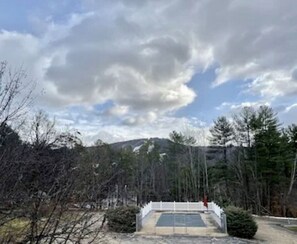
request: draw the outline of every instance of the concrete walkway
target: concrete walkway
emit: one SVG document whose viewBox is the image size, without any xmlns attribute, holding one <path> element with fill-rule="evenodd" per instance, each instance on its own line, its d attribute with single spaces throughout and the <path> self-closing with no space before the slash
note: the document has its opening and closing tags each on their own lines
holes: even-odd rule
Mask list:
<svg viewBox="0 0 297 244">
<path fill-rule="evenodd" d="M 200 213 L 202 219 L 206 226 L 207 227 L 157 227 L 156 224 L 162 213 L 163 212 L 152 212 L 149 216 L 140 232 L 136 232 L 136 234 L 141 235 L 179 235 L 194 236 L 223 237 L 228 235 L 226 234 L 221 232 L 214 224 L 214 222 L 211 217 L 210 214 Z"/>
<path fill-rule="evenodd" d="M 262 242 L 272 244 L 297 244 L 297 234 L 292 231 L 286 230 L 285 228 L 281 227 L 281 224 L 286 224 L 285 220 L 284 223 L 280 220 L 270 218 L 260 217 L 256 217 L 256 219 L 258 226 L 258 230 L 254 238 Z"/>
</svg>

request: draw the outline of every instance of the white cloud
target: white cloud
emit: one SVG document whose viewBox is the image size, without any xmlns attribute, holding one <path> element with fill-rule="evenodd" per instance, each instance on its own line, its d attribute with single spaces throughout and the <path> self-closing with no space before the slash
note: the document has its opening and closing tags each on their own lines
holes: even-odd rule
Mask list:
<svg viewBox="0 0 297 244">
<path fill-rule="evenodd" d="M 297 109 L 297 103 L 291 105 L 287 107 L 286 107 L 284 112 L 287 113 L 293 110 L 293 109 Z"/>
<path fill-rule="evenodd" d="M 31 71 L 33 67 L 38 67 L 38 62 L 42 62 L 43 58 L 41 51 L 41 44 L 39 39 L 30 34 L 24 34 L 16 32 L 9 32 L 4 30 L 0 30 L 0 46 L 1 60 L 7 60 L 10 66 L 17 69 L 22 66 L 26 69 L 28 67 Z M 39 72 L 37 68 L 33 71 Z"/>
<path fill-rule="evenodd" d="M 290 95 L 292 96 L 297 95 L 297 80 L 294 80 L 289 72 L 282 71 L 276 72 L 272 71 L 268 73 L 264 73 L 256 78 L 254 80 L 249 86 L 250 91 L 254 93 L 259 93 L 264 97 L 271 98 L 275 98 Z"/>
<path fill-rule="evenodd" d="M 123 124 L 126 125 L 130 126 L 141 125 L 149 124 L 155 122 L 158 117 L 156 113 L 152 112 L 148 112 L 147 114 L 133 116 L 129 116 L 124 119 Z"/>
<path fill-rule="evenodd" d="M 253 107 L 256 111 L 261 106 L 267 106 L 272 107 L 272 108 L 278 115 L 279 121 L 284 128 L 286 126 L 293 123 L 297 124 L 297 103 L 287 104 L 280 101 L 277 101 L 273 100 L 272 102 L 268 102 L 263 100 L 261 101 L 262 100 L 254 102 L 231 103 L 225 102 L 215 108 L 218 110 L 222 113 L 227 113 L 228 117 L 229 115 L 232 120 L 231 115 L 236 114 L 242 110 L 242 108 L 247 107 Z"/>
<path fill-rule="evenodd" d="M 67 110 L 61 110 L 53 112 L 51 115 L 55 117 L 58 127 L 63 131 L 65 127 L 69 130 L 76 129 L 81 132 L 83 141 L 87 144 L 90 145 L 99 139 L 105 142 L 109 143 L 140 138 L 148 138 L 152 137 L 167 138 L 172 131 L 187 131 L 185 130 L 197 131 L 201 129 L 205 124 L 197 118 L 187 118 L 183 117 L 179 118 L 168 116 L 157 117 L 153 114 L 149 114 L 144 117 L 131 117 L 131 122 L 124 121 L 124 124 L 119 124 L 115 121 L 111 119 L 97 115 L 92 111 L 83 110 L 81 109 L 71 111 Z"/>
<path fill-rule="evenodd" d="M 108 115 L 117 116 L 121 116 L 127 114 L 128 110 L 129 110 L 128 106 L 121 106 L 118 105 L 114 106 L 111 108 L 105 111 L 107 112 L 104 112 Z"/>
<path fill-rule="evenodd" d="M 150 126 L 155 124 L 175 111 L 193 102 L 197 93 L 187 85 L 194 75 L 210 67 L 217 67 L 213 85 L 221 85 L 230 80 L 245 80 L 248 84 L 248 91 L 261 96 L 266 101 L 272 101 L 275 97 L 297 96 L 297 60 L 296 55 L 297 21 L 296 0 L 254 0 L 248 1 L 220 0 L 186 0 L 145 0 L 141 1 L 131 0 L 100 1 L 88 0 L 83 2 L 85 13 L 71 15 L 68 21 L 59 24 L 48 18 L 41 22 L 38 35 L 4 31 L 0 31 L 0 47 L 1 59 L 5 59 L 13 66 L 24 64 L 30 74 L 40 81 L 39 86 L 45 90 L 45 94 L 39 101 L 46 107 L 63 108 L 75 105 L 91 106 L 111 101 L 116 105 L 104 113 L 121 119 L 119 126 L 123 124 L 136 127 L 147 124 L 146 129 L 153 133 L 156 127 L 150 131 Z M 111 134 L 118 135 L 120 139 L 125 133 L 118 125 Z M 245 104 L 226 104 L 221 106 L 235 110 Z M 137 133 L 144 136 L 145 132 Z M 161 134 L 163 129 L 158 127 Z"/>
<path fill-rule="evenodd" d="M 216 107 L 217 110 L 224 111 L 228 111 L 232 113 L 234 113 L 238 112 L 245 107 L 252 107 L 256 109 L 257 109 L 261 106 L 271 106 L 271 104 L 269 102 L 265 101 L 257 101 L 255 102 L 248 102 L 234 103 L 224 102 L 219 106 Z"/>
<path fill-rule="evenodd" d="M 283 124 L 285 126 L 292 124 L 292 123 L 297 124 L 297 103 L 295 103 L 284 107 L 279 113 L 280 120 Z"/>
<path fill-rule="evenodd" d="M 88 13 L 72 16 L 68 24 L 60 25 L 51 22 L 44 37 L 53 52 L 52 61 L 46 69 L 47 82 L 56 88 L 51 90 L 50 96 L 56 96 L 55 103 L 60 100 L 60 104 L 101 103 L 110 99 L 122 106 L 128 106 L 132 109 L 144 109 L 148 111 L 161 112 L 171 111 L 187 105 L 193 101 L 195 94 L 186 84 L 196 72 L 204 69 L 212 64 L 218 65 L 214 85 L 222 84 L 229 80 L 240 79 L 253 80 L 249 87 L 250 91 L 265 97 L 274 96 L 274 97 L 297 93 L 296 68 L 296 28 L 294 24 L 297 20 L 296 3 L 291 0 L 277 1 L 279 0 L 243 1 L 223 0 L 195 1 L 191 0 L 159 1 L 149 0 L 143 1 L 117 0 L 112 2 L 100 1 L 86 1 L 85 6 Z"/>
</svg>

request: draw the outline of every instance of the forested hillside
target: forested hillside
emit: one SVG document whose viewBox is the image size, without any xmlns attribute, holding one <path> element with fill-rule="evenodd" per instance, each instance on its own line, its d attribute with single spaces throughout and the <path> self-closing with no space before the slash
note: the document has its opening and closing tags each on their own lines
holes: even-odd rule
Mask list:
<svg viewBox="0 0 297 244">
<path fill-rule="evenodd" d="M 266 106 L 262 106 L 257 110 L 247 107 L 234 116 L 232 124 L 224 117 L 220 117 L 214 122 L 214 126 L 210 129 L 212 136 L 211 140 L 212 144 L 220 146 L 225 155 L 227 146 L 232 144 L 236 146 L 231 161 L 225 157 L 212 171 L 217 175 L 213 181 L 214 185 L 221 183 L 219 187 L 215 187 L 221 192 L 220 197 L 222 201 L 226 201 L 243 207 L 247 209 L 251 209 L 256 213 L 263 213 L 267 214 L 296 216 L 296 189 L 297 131 L 297 126 L 293 124 L 285 128 L 281 126 L 276 113 L 270 108 Z"/>
<path fill-rule="evenodd" d="M 249 209 L 258 214 L 269 214 L 283 216 L 296 216 L 296 202 L 297 198 L 296 185 L 296 161 L 297 139 L 297 126 L 293 124 L 284 129 L 276 114 L 270 107 L 263 106 L 256 110 L 249 107 L 244 108 L 233 117 L 232 122 L 223 116 L 216 119 L 213 126 L 210 130 L 211 134 L 209 141 L 211 146 L 203 147 L 197 145 L 197 139 L 174 131 L 170 135 L 170 141 L 157 139 L 138 140 L 136 145 L 128 142 L 122 143 L 116 143 L 117 147 L 111 146 L 120 154 L 130 158 L 130 163 L 134 161 L 136 173 L 140 176 L 135 180 L 137 174 L 133 174 L 133 179 L 139 203 L 145 202 L 149 200 L 194 201 L 207 195 L 209 199 L 216 201 L 222 205 L 234 204 Z M 134 185 L 126 182 L 125 185 Z M 162 149 L 159 147 L 161 141 Z"/>
</svg>

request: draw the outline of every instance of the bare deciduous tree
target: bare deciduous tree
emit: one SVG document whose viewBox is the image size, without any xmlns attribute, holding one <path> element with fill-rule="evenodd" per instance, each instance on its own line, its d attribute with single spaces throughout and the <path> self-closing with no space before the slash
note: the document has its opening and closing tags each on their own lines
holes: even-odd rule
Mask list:
<svg viewBox="0 0 297 244">
<path fill-rule="evenodd" d="M 0 62 L 0 127 L 13 121 L 20 120 L 26 111 L 28 107 L 33 101 L 32 96 L 35 84 L 32 82 L 27 80 L 27 76 L 25 71 L 21 68 L 13 72 L 8 67 L 7 62 Z"/>
</svg>

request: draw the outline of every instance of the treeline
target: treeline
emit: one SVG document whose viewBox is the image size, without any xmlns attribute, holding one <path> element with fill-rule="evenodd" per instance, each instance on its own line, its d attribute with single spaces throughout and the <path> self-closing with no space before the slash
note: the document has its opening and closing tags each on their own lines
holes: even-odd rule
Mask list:
<svg viewBox="0 0 297 244">
<path fill-rule="evenodd" d="M 248 209 L 252 209 L 256 213 L 268 214 L 284 216 L 297 216 L 297 210 L 296 199 L 297 201 L 296 186 L 297 134 L 297 127 L 294 123 L 285 128 L 281 126 L 276 113 L 270 107 L 262 106 L 257 111 L 249 107 L 245 108 L 233 117 L 233 123 L 230 122 L 223 116 L 214 121 L 214 125 L 211 129 L 211 143 L 221 148 L 225 157 L 212 169 L 214 176 L 212 181 L 216 188 L 220 193 L 220 200 L 229 202 Z M 227 157 L 228 148 L 232 145 L 236 146 L 234 150 L 230 151 L 230 158 Z"/>
<path fill-rule="evenodd" d="M 136 151 L 132 147 L 114 151 L 114 160 L 112 164 L 117 166 L 119 174 L 113 182 L 115 186 L 109 186 L 108 192 L 115 192 L 123 198 L 122 203 L 130 196 L 140 205 L 152 200 L 161 201 L 193 201 L 202 200 L 204 196 L 217 202 L 222 206 L 235 205 L 251 210 L 255 213 L 282 216 L 297 216 L 296 166 L 297 154 L 297 126 L 293 124 L 285 128 L 281 126 L 276 113 L 269 107 L 263 106 L 256 110 L 249 107 L 244 108 L 230 120 L 223 116 L 216 119 L 213 126 L 210 130 L 210 136 L 202 139 L 209 139 L 210 146 L 197 146 L 204 133 L 197 135 L 185 133 L 172 132 L 166 150 L 161 150 L 159 145 L 152 140 L 148 140 Z M 111 147 L 105 145 L 111 152 Z"/>
<path fill-rule="evenodd" d="M 157 143 L 152 139 L 147 141 L 137 150 L 131 147 L 126 147 L 119 150 L 113 150 L 111 146 L 103 144 L 88 150 L 88 154 L 100 156 L 99 148 L 109 151 L 109 158 L 105 153 L 105 170 L 112 166 L 117 174 L 105 190 L 101 200 L 112 197 L 122 204 L 134 200 L 139 206 L 149 201 L 193 201 L 202 200 L 206 195 L 211 200 L 218 202 L 221 206 L 234 205 L 248 209 L 258 214 L 266 214 L 282 216 L 296 216 L 297 212 L 296 199 L 297 201 L 296 178 L 297 126 L 293 124 L 285 128 L 281 126 L 276 113 L 270 108 L 265 105 L 256 110 L 249 107 L 244 108 L 230 120 L 223 116 L 216 119 L 208 137 L 203 133 L 198 134 L 192 133 L 180 133 L 173 131 L 170 135 L 165 148 Z M 209 139 L 210 146 L 197 146 L 201 140 Z M 99 166 L 96 175 L 105 174 Z"/>
</svg>

